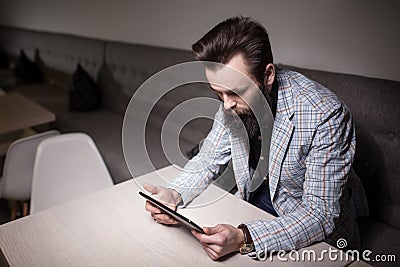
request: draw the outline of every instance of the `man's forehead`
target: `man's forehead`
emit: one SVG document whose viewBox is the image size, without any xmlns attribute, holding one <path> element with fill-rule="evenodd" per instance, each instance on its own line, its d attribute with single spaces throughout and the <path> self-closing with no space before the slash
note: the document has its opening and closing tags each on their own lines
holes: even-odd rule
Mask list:
<svg viewBox="0 0 400 267">
<path fill-rule="evenodd" d="M 210 85 L 213 89 L 230 90 L 238 89 L 248 87 L 252 83 L 251 79 L 244 74 L 239 71 L 228 66 L 224 66 L 213 71 L 212 69 L 206 68 L 206 75 L 208 82 L 209 80 Z"/>
</svg>

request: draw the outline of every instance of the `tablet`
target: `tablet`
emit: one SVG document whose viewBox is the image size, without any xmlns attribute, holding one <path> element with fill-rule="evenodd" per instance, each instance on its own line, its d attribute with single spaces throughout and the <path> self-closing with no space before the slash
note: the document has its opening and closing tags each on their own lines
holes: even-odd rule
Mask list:
<svg viewBox="0 0 400 267">
<path fill-rule="evenodd" d="M 161 203 L 157 200 L 148 195 L 143 193 L 144 192 L 139 192 L 140 195 L 149 201 L 154 205 L 167 214 L 171 216 L 186 226 L 199 232 L 205 234 L 202 228 L 184 216 L 178 213 L 165 205 Z"/>
</svg>

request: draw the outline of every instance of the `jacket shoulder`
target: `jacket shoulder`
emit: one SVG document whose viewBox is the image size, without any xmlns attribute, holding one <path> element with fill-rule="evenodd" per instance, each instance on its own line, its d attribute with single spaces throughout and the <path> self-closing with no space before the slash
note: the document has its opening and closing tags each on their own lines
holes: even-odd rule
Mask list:
<svg viewBox="0 0 400 267">
<path fill-rule="evenodd" d="M 324 86 L 300 73 L 292 71 L 285 70 L 281 73 L 289 83 L 292 90 L 292 95 L 296 103 L 297 101 L 297 106 L 300 105 L 305 108 L 313 110 L 322 114 L 326 114 L 327 112 L 336 110 L 344 106 L 343 102 L 338 98 L 336 94 Z"/>
</svg>

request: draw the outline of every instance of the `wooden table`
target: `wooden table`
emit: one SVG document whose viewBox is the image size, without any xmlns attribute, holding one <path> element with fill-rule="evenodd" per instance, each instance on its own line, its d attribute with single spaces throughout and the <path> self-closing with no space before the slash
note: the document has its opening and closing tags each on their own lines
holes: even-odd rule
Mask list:
<svg viewBox="0 0 400 267">
<path fill-rule="evenodd" d="M 55 120 L 55 115 L 51 112 L 27 98 L 20 94 L 15 92 L 11 93 L 7 93 L 0 96 L 0 134 L 4 134 L 10 132 L 32 127 L 35 126 L 51 122 Z"/>
<path fill-rule="evenodd" d="M 293 266 L 297 264 L 308 266 L 348 266 L 353 260 L 333 261 L 328 260 L 311 262 L 278 261 L 276 257 L 271 261 L 255 261 L 246 256 L 235 254 L 222 261 L 212 261 L 203 250 L 199 242 L 191 234 L 187 228 L 180 226 L 169 227 L 155 223 L 144 209 L 145 200 L 138 195 L 144 181 L 160 185 L 178 174 L 179 170 L 172 165 L 159 171 L 144 175 L 134 180 L 130 180 L 107 189 L 44 211 L 40 212 L 0 226 L 0 245 L 3 255 L 0 256 L 12 266 L 207 266 L 212 265 L 245 266 L 263 265 L 276 266 Z M 211 184 L 206 191 L 193 201 L 189 207 L 179 211 L 201 226 L 212 226 L 218 223 L 226 223 L 237 225 L 242 222 L 258 219 L 271 220 L 272 216 L 224 191 Z M 322 242 L 306 248 L 314 250 L 317 254 L 329 248 L 328 244 Z"/>
<path fill-rule="evenodd" d="M 5 155 L 10 144 L 14 141 L 37 133 L 37 132 L 30 127 L 41 125 L 55 121 L 55 114 L 22 95 L 16 92 L 11 93 L 6 93 L 0 94 L 0 156 Z"/>
</svg>

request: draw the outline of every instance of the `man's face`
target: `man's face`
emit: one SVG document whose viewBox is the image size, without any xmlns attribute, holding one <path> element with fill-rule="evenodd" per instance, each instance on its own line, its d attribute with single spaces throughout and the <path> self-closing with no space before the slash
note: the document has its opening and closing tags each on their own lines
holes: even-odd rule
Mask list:
<svg viewBox="0 0 400 267">
<path fill-rule="evenodd" d="M 226 110 L 233 110 L 241 117 L 251 115 L 252 113 L 248 103 L 251 105 L 255 100 L 256 90 L 259 90 L 254 79 L 250 74 L 245 59 L 241 54 L 236 54 L 226 65 L 229 67 L 223 67 L 214 71 L 206 68 L 206 76 L 209 82 L 210 88 L 215 91 L 223 102 Z M 239 72 L 243 74 L 241 76 Z"/>
<path fill-rule="evenodd" d="M 254 77 L 250 73 L 245 59 L 241 54 L 237 54 L 223 67 L 214 71 L 206 68 L 206 76 L 209 82 L 210 88 L 217 93 L 219 97 L 224 103 L 224 113 L 231 121 L 230 125 L 233 127 L 239 127 L 242 122 L 250 138 L 254 138 L 259 133 L 259 127 L 254 112 L 250 107 L 255 108 L 259 101 L 266 101 L 258 91 L 259 89 Z M 233 110 L 238 115 L 241 120 L 237 120 L 232 113 Z"/>
</svg>

